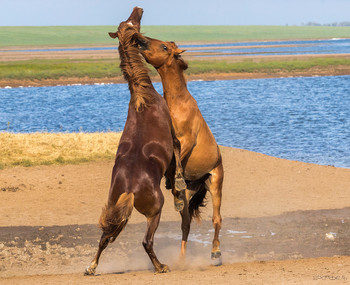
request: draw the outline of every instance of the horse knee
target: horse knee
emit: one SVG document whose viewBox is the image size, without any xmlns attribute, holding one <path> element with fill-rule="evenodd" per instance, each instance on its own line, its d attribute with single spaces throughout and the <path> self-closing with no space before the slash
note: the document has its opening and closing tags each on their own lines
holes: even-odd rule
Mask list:
<svg viewBox="0 0 350 285">
<path fill-rule="evenodd" d="M 219 217 L 214 217 L 212 218 L 212 222 L 214 226 L 214 228 L 218 228 L 221 229 L 222 220 L 221 216 L 217 216 Z"/>
<path fill-rule="evenodd" d="M 152 249 L 153 245 L 153 242 L 145 240 L 142 242 L 142 244 L 144 248 L 147 252 L 151 249 Z"/>
</svg>

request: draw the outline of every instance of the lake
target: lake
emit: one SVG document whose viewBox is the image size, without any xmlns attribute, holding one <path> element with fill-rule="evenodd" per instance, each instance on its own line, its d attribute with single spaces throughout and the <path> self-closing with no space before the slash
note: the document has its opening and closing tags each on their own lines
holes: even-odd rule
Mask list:
<svg viewBox="0 0 350 285">
<path fill-rule="evenodd" d="M 242 42 L 228 43 L 194 44 L 180 45 L 180 48 L 186 49 L 188 53 L 197 57 L 224 56 L 244 56 L 267 55 L 287 55 L 310 54 L 350 54 L 350 38 L 332 38 L 334 39 L 314 40 L 304 40 L 282 41 Z M 0 55 L 9 52 L 48 52 L 71 51 L 102 50 L 117 50 L 116 46 L 111 47 L 90 47 L 68 48 L 37 48 L 33 49 L 5 50 L 7 49 L 0 50 Z"/>
<path fill-rule="evenodd" d="M 319 164 L 350 168 L 350 76 L 333 76 L 329 77 L 312 77 L 261 79 L 188 82 L 188 88 L 197 101 L 203 115 L 214 134 L 219 144 L 259 152 L 278 157 Z M 126 84 L 113 84 L 109 85 L 60 86 L 52 87 L 35 87 L 0 89 L 0 131 L 23 132 L 71 132 L 122 131 L 125 122 L 130 94 Z M 162 88 L 160 82 L 155 84 L 155 88 L 162 94 Z"/>
</svg>

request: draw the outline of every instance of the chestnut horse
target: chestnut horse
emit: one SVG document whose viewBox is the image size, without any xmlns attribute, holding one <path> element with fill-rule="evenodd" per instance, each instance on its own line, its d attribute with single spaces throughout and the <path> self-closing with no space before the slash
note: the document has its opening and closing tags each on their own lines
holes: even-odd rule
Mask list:
<svg viewBox="0 0 350 285">
<path fill-rule="evenodd" d="M 134 207 L 147 218 L 147 230 L 143 241 L 143 245 L 153 264 L 156 271 L 161 273 L 169 271 L 168 266 L 160 263 L 153 249 L 154 234 L 159 224 L 164 198 L 160 186 L 160 182 L 165 172 L 169 167 L 175 153 L 178 157 L 178 165 L 182 166 L 179 158 L 180 150 L 175 148 L 173 144 L 179 148 L 179 143 L 174 140 L 170 115 L 166 103 L 163 98 L 154 88 L 148 75 L 148 71 L 139 52 L 135 38 L 135 32 L 139 32 L 139 24 L 143 12 L 141 8 L 135 7 L 128 20 L 121 23 L 116 33 L 110 33 L 111 38 L 119 37 L 119 52 L 121 60 L 121 68 L 125 78 L 128 82 L 131 95 L 126 122 L 116 155 L 115 163 L 112 173 L 112 179 L 107 204 L 102 212 L 99 223 L 103 232 L 99 244 L 97 254 L 85 272 L 86 275 L 94 275 L 102 252 L 110 242 L 114 241 L 126 225 Z M 182 174 L 181 169 L 177 172 Z"/>
<path fill-rule="evenodd" d="M 174 191 L 175 203 L 175 207 L 179 208 L 182 218 L 182 238 L 181 255 L 185 256 L 188 235 L 190 230 L 190 225 L 192 217 L 199 217 L 199 206 L 203 206 L 203 200 L 208 190 L 211 194 L 213 203 L 213 215 L 212 219 L 215 232 L 213 242 L 211 255 L 212 259 L 220 258 L 221 254 L 219 247 L 219 232 L 221 228 L 222 220 L 220 213 L 222 194 L 222 186 L 224 174 L 221 155 L 219 148 L 212 133 L 209 128 L 202 115 L 195 100 L 188 91 L 184 74 L 187 64 L 182 58 L 180 54 L 185 51 L 179 49 L 174 42 L 166 42 L 146 37 L 138 32 L 138 38 L 140 51 L 146 61 L 154 67 L 160 75 L 162 80 L 164 95 L 166 101 L 169 109 L 176 136 L 179 140 L 181 144 L 181 158 L 185 179 L 189 180 L 184 203 L 186 207 L 183 207 L 183 202 Z"/>
</svg>

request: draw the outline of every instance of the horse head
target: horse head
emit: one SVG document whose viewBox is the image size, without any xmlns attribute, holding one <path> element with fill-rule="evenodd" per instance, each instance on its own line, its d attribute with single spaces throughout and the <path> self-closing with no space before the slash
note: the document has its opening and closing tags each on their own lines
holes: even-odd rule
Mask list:
<svg viewBox="0 0 350 285">
<path fill-rule="evenodd" d="M 117 32 L 109 32 L 109 36 L 112 38 L 119 38 L 119 40 L 123 39 L 123 35 L 128 31 L 132 33 L 133 34 L 137 32 L 140 32 L 140 23 L 143 13 L 143 9 L 139 7 L 134 7 L 134 8 L 131 14 L 127 20 L 120 23 Z"/>
<path fill-rule="evenodd" d="M 186 62 L 182 59 L 181 54 L 186 50 L 179 49 L 177 45 L 173 42 L 167 42 L 143 36 L 141 33 L 137 33 L 137 39 L 139 47 L 140 52 L 147 62 L 157 69 L 163 66 L 170 66 L 174 63 L 178 63 L 183 70 L 187 69 L 188 66 Z"/>
</svg>

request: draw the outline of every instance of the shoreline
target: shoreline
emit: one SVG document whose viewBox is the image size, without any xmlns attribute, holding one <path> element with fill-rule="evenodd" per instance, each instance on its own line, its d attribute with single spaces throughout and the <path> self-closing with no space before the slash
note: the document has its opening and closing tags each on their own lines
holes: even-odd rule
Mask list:
<svg viewBox="0 0 350 285">
<path fill-rule="evenodd" d="M 244 72 L 240 73 L 207 73 L 186 75 L 187 82 L 194 81 L 204 81 L 227 80 L 254 79 L 280 78 L 295 77 L 304 77 L 327 76 L 333 76 L 350 75 L 350 71 L 348 68 L 340 69 L 334 69 L 318 67 L 302 71 L 293 71 L 291 72 L 285 71 L 269 73 L 259 72 L 248 73 Z M 83 77 L 76 77 L 52 79 L 34 80 L 20 80 L 16 79 L 12 80 L 0 80 L 0 88 L 34 87 L 55 86 L 84 85 L 114 84 L 125 84 L 127 83 L 121 75 L 116 77 L 95 78 Z M 161 82 L 160 76 L 156 75 L 151 77 L 152 82 Z"/>
</svg>

